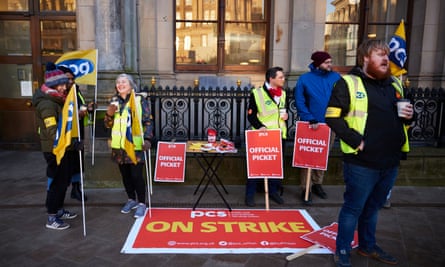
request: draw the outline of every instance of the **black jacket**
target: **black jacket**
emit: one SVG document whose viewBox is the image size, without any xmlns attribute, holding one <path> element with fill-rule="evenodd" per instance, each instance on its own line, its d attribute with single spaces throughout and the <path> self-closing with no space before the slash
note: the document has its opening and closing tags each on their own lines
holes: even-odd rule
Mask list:
<svg viewBox="0 0 445 267">
<path fill-rule="evenodd" d="M 401 148 L 405 141 L 405 137 L 403 129 L 405 123 L 410 122 L 398 117 L 396 105 L 397 100 L 396 95 L 396 90 L 392 85 L 393 81 L 391 77 L 384 80 L 375 80 L 368 77 L 362 72 L 361 68 L 356 67 L 349 73 L 358 76 L 362 79 L 368 98 L 368 115 L 363 136 L 348 126 L 344 118 L 349 111 L 350 99 L 349 91 L 344 79 L 339 80 L 334 87 L 328 106 L 329 107 L 336 107 L 342 109 L 340 118 L 326 118 L 326 122 L 337 135 L 341 139 L 351 147 L 357 148 L 363 139 L 365 144 L 363 151 L 359 151 L 358 154 L 344 154 L 344 161 L 374 169 L 385 169 L 395 167 L 399 165 L 402 155 Z"/>
</svg>

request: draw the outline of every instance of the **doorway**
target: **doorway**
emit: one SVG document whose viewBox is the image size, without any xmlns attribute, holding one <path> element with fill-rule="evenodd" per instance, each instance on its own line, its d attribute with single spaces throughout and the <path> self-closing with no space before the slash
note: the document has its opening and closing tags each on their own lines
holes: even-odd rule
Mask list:
<svg viewBox="0 0 445 267">
<path fill-rule="evenodd" d="M 0 149 L 29 150 L 40 150 L 39 140 L 32 101 L 32 96 L 35 90 L 43 83 L 44 67 L 47 62 L 54 61 L 64 53 L 77 49 L 76 0 L 2 0 L 0 4 L 0 77 L 2 84 L 0 88 Z"/>
</svg>

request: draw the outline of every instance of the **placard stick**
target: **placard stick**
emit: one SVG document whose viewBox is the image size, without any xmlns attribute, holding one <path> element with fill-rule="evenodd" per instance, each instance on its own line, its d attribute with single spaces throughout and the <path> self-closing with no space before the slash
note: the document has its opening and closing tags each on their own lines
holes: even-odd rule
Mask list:
<svg viewBox="0 0 445 267">
<path fill-rule="evenodd" d="M 305 201 L 308 201 L 310 189 L 309 186 L 310 188 L 311 178 L 311 168 L 307 168 L 306 184 L 305 195 Z"/>
<path fill-rule="evenodd" d="M 269 208 L 269 194 L 268 183 L 268 179 L 266 176 L 264 179 L 264 183 L 265 199 L 265 203 L 266 209 L 268 212 Z"/>
<path fill-rule="evenodd" d="M 294 260 L 295 259 L 306 254 L 312 250 L 317 248 L 320 246 L 316 244 L 309 247 L 298 252 L 287 256 L 286 259 L 288 261 Z"/>
</svg>

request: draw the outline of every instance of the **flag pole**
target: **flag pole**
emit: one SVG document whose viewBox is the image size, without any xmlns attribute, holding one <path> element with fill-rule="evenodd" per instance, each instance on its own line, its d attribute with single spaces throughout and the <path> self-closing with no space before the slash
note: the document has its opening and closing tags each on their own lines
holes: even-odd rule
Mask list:
<svg viewBox="0 0 445 267">
<path fill-rule="evenodd" d="M 95 78 L 96 82 L 95 83 L 94 102 L 93 106 L 94 106 L 93 118 L 93 122 L 92 141 L 92 166 L 94 166 L 95 156 L 95 134 L 96 124 L 96 120 L 97 106 L 96 108 L 97 102 L 97 75 L 98 51 L 96 48 L 96 56 L 95 69 L 96 73 Z"/>
<path fill-rule="evenodd" d="M 81 192 L 82 214 L 83 220 L 82 218 L 83 228 L 83 232 L 84 238 L 86 235 L 86 230 L 85 209 L 84 188 L 83 163 L 82 158 L 82 152 L 80 149 L 78 152 L 79 158 L 81 185 Z M 72 90 L 74 90 L 74 97 L 75 105 L 74 112 L 76 112 L 76 123 L 78 124 L 77 131 L 77 141 L 80 142 L 80 135 L 79 114 L 78 109 L 77 94 L 77 90 L 75 85 L 74 83 L 71 89 Z"/>
<path fill-rule="evenodd" d="M 149 154 L 150 156 L 150 158 L 147 157 L 147 151 L 143 150 L 144 155 L 145 159 L 145 163 L 147 182 L 147 189 L 148 205 L 149 215 L 151 219 L 151 216 L 151 172 L 151 168 L 150 167 L 150 172 L 149 174 L 148 161 L 152 162 L 151 161 L 151 154 Z M 142 123 L 141 117 L 140 119 L 139 116 L 138 112 L 136 112 L 137 119 L 139 123 L 141 133 L 140 133 L 142 141 L 143 139 L 144 141 L 144 135 Z M 135 97 L 134 88 L 133 90 L 133 97 Z M 134 98 L 133 100 L 136 105 L 136 101 Z"/>
</svg>

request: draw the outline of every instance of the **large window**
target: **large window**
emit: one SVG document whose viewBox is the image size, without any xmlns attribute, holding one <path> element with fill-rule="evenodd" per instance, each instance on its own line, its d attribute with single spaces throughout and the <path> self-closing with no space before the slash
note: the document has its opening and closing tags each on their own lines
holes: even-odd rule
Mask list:
<svg viewBox="0 0 445 267">
<path fill-rule="evenodd" d="M 270 1 L 264 0 L 176 0 L 176 8 L 175 65 L 177 71 L 205 71 L 214 72 L 237 71 L 263 71 L 267 65 L 266 51 L 268 46 L 269 22 L 268 10 L 270 10 Z"/>
<path fill-rule="evenodd" d="M 359 43 L 365 39 L 372 38 L 382 39 L 388 42 L 402 19 L 407 22 L 409 6 L 413 0 L 349 0 L 337 1 L 327 0 L 325 36 L 325 50 L 329 52 L 334 59 L 337 66 L 353 66 L 356 62 L 356 50 Z"/>
</svg>

